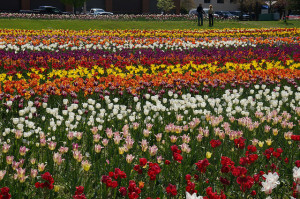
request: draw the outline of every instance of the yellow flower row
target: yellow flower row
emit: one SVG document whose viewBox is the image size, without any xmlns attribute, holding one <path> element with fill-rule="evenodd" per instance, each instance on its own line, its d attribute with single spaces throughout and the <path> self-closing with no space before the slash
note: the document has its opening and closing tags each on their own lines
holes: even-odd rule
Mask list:
<svg viewBox="0 0 300 199">
<path fill-rule="evenodd" d="M 91 69 L 79 66 L 75 69 L 70 70 L 60 69 L 56 70 L 54 69 L 46 73 L 44 72 L 45 68 L 42 68 L 39 70 L 32 68 L 31 71 L 24 74 L 17 73 L 15 77 L 8 75 L 5 73 L 0 74 L 0 82 L 4 83 L 8 80 L 13 80 L 14 78 L 21 79 L 26 79 L 30 78 L 33 74 L 37 77 L 42 80 L 60 78 L 64 77 L 73 78 L 81 78 L 83 77 L 88 78 L 95 77 L 99 78 L 106 75 L 113 75 L 117 76 L 125 77 L 129 75 L 140 75 L 144 74 L 151 75 L 156 75 L 161 72 L 165 74 L 165 75 L 174 73 L 183 74 L 190 72 L 192 73 L 204 70 L 208 70 L 213 73 L 224 71 L 247 70 L 267 70 L 275 68 L 280 69 L 288 68 L 292 70 L 299 69 L 300 67 L 300 63 L 296 63 L 292 60 L 287 60 L 285 64 L 280 61 L 268 61 L 262 60 L 259 62 L 255 61 L 248 63 L 240 63 L 226 62 L 223 66 L 218 65 L 218 62 L 203 64 L 195 64 L 191 61 L 189 64 L 183 65 L 179 64 L 175 65 L 158 65 L 144 66 L 140 65 L 136 66 L 131 65 L 123 68 L 115 67 L 113 65 L 105 70 L 103 67 L 95 65 Z"/>
<path fill-rule="evenodd" d="M 77 37 L 93 36 L 124 37 L 170 37 L 174 38 L 187 37 L 224 37 L 234 37 L 251 36 L 255 37 L 259 36 L 263 37 L 282 36 L 300 36 L 300 28 L 276 28 L 270 29 L 264 28 L 262 29 L 224 29 L 198 30 L 200 29 L 192 30 L 81 30 L 77 31 L 73 30 L 60 30 L 62 29 L 54 30 L 37 30 L 33 31 L 29 30 L 11 29 L 0 29 L 0 36 L 14 35 L 15 36 L 52 36 L 56 35 L 60 36 Z"/>
</svg>

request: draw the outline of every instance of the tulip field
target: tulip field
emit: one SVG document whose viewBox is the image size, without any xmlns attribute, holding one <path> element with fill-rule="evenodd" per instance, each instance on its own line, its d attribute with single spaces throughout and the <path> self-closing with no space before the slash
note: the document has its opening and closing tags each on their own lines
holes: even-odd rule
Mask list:
<svg viewBox="0 0 300 199">
<path fill-rule="evenodd" d="M 155 30 L 51 30 L 0 29 L 0 199 L 14 198 L 19 199 L 104 199 L 109 198 L 140 199 L 223 199 L 252 198 L 295 199 L 300 198 L 300 46 L 300 28 L 274 28 L 248 29 Z"/>
</svg>

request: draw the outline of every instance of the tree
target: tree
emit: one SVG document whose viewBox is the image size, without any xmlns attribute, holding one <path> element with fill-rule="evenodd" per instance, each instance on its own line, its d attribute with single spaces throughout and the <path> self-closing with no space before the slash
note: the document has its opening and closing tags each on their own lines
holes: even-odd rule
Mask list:
<svg viewBox="0 0 300 199">
<path fill-rule="evenodd" d="M 260 7 L 264 2 L 261 0 L 244 0 L 242 1 L 241 2 L 241 7 L 242 11 L 251 12 L 255 11 L 255 10 L 258 4 Z"/>
<path fill-rule="evenodd" d="M 61 0 L 63 3 L 68 4 L 73 6 L 74 14 L 76 14 L 76 9 L 81 7 L 85 4 L 83 3 L 87 1 L 85 0 Z"/>
<path fill-rule="evenodd" d="M 187 11 L 188 11 L 193 8 L 195 8 L 195 4 L 194 0 L 183 0 L 181 4 L 181 8 L 186 10 Z"/>
<path fill-rule="evenodd" d="M 300 0 L 288 0 L 288 4 L 290 9 L 292 9 L 299 10 L 300 8 Z"/>
<path fill-rule="evenodd" d="M 160 9 L 164 12 L 166 13 L 173 9 L 174 7 L 175 9 L 174 1 L 172 0 L 158 0 L 157 5 L 158 9 Z"/>
<path fill-rule="evenodd" d="M 288 13 L 292 11 L 290 10 L 299 10 L 300 8 L 300 0 L 278 0 L 274 5 L 274 9 L 275 7 L 280 14 L 280 18 L 283 18 L 285 21 L 285 23 L 287 18 L 286 16 L 290 14 Z"/>
</svg>

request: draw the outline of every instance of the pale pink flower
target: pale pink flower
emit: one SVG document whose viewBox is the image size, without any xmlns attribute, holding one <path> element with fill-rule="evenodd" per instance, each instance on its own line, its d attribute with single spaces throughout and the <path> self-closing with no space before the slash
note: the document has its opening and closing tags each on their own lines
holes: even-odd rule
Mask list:
<svg viewBox="0 0 300 199">
<path fill-rule="evenodd" d="M 178 138 L 174 135 L 170 136 L 170 139 L 172 143 L 175 143 L 176 142 Z"/>
<path fill-rule="evenodd" d="M 154 146 L 149 147 L 149 152 L 151 156 L 153 156 L 157 154 L 158 148 L 156 145 L 152 145 Z"/>
<path fill-rule="evenodd" d="M 152 131 L 147 130 L 149 129 L 145 129 L 143 130 L 143 134 L 145 137 L 149 137 L 149 136 L 151 132 Z"/>
<path fill-rule="evenodd" d="M 46 139 L 45 138 L 41 138 L 40 141 L 40 145 L 42 146 L 46 146 Z"/>
<path fill-rule="evenodd" d="M 83 133 L 81 132 L 77 132 L 76 134 L 76 138 L 79 140 L 83 139 L 82 138 Z"/>
<path fill-rule="evenodd" d="M 131 154 L 127 154 L 126 159 L 127 163 L 130 163 L 128 164 L 132 163 L 132 162 L 135 157 L 136 156 L 134 156 Z"/>
<path fill-rule="evenodd" d="M 182 145 L 178 145 L 180 146 L 182 151 L 186 153 L 188 153 L 192 150 L 191 149 L 188 145 L 189 144 L 183 143 Z"/>
<path fill-rule="evenodd" d="M 157 141 L 160 142 L 162 138 L 162 133 L 157 133 L 159 134 L 155 135 Z"/>
<path fill-rule="evenodd" d="M 19 150 L 20 155 L 23 156 L 25 155 L 28 150 L 29 152 L 29 149 L 24 146 L 21 146 Z"/>
<path fill-rule="evenodd" d="M 94 148 L 96 153 L 100 153 L 102 148 L 104 148 L 100 145 L 96 144 Z"/>
<path fill-rule="evenodd" d="M 98 143 L 101 137 L 99 134 L 94 134 L 93 137 L 93 141 L 97 143 L 97 141 Z"/>
<path fill-rule="evenodd" d="M 14 156 L 6 156 L 6 162 L 8 165 L 12 164 L 13 160 L 14 160 Z"/>
<path fill-rule="evenodd" d="M 92 129 L 91 127 L 91 131 L 94 135 L 95 134 L 98 132 L 98 127 L 93 127 Z"/>
<path fill-rule="evenodd" d="M 160 163 L 161 163 L 163 159 L 162 156 L 158 156 L 157 158 L 157 162 Z"/>
<path fill-rule="evenodd" d="M 56 147 L 57 143 L 52 141 L 51 140 L 48 144 L 48 148 L 53 151 Z"/>
<path fill-rule="evenodd" d="M 3 153 L 7 153 L 10 148 L 10 145 L 5 143 L 4 143 L 2 147 L 2 151 Z"/>
<path fill-rule="evenodd" d="M 39 172 L 43 172 L 45 168 L 46 165 L 43 163 L 38 163 L 38 168 Z"/>
<path fill-rule="evenodd" d="M 109 142 L 109 140 L 105 138 L 105 139 L 102 140 L 102 142 L 103 146 L 107 146 Z"/>
<path fill-rule="evenodd" d="M 139 127 L 139 123 L 135 122 L 134 124 L 133 122 L 133 129 L 135 130 Z"/>
<path fill-rule="evenodd" d="M 73 132 L 69 132 L 67 135 L 67 137 L 69 140 L 73 140 L 74 136 L 74 133 Z"/>
<path fill-rule="evenodd" d="M 113 132 L 111 128 L 107 128 L 106 131 L 107 136 L 109 139 L 112 138 L 113 134 Z"/>
<path fill-rule="evenodd" d="M 29 175 L 33 178 L 35 178 L 36 177 L 38 173 L 37 169 L 31 169 L 31 174 Z"/>
<path fill-rule="evenodd" d="M 118 145 L 122 139 L 121 136 L 120 136 L 117 134 L 115 134 L 114 139 L 113 137 L 114 143 Z"/>
<path fill-rule="evenodd" d="M 151 131 L 150 130 L 152 129 L 153 125 L 154 124 L 147 123 L 146 126 L 147 130 Z"/>
<path fill-rule="evenodd" d="M 6 173 L 6 170 L 0 170 L 0 181 L 3 179 Z"/>
<path fill-rule="evenodd" d="M 187 135 L 185 134 L 182 136 L 181 136 L 183 143 L 189 143 L 191 138 Z"/>
<path fill-rule="evenodd" d="M 146 151 L 148 147 L 148 144 L 147 140 L 143 139 L 142 139 L 141 143 L 142 151 L 145 152 Z"/>
<path fill-rule="evenodd" d="M 16 130 L 15 133 L 15 137 L 16 139 L 20 139 L 21 138 L 23 134 L 21 130 Z"/>
</svg>

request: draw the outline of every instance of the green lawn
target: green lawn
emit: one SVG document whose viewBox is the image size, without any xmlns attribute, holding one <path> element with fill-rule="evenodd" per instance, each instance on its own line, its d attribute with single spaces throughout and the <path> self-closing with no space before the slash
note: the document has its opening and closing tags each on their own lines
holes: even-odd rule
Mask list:
<svg viewBox="0 0 300 199">
<path fill-rule="evenodd" d="M 197 26 L 196 20 L 192 21 L 165 21 L 161 22 L 157 21 L 115 21 L 93 20 L 52 20 L 30 19 L 0 19 L 0 28 L 21 29 L 70 29 L 75 30 L 98 29 L 211 29 L 211 27 L 208 27 L 208 21 L 204 21 L 204 26 L 201 27 Z M 218 21 L 216 20 L 213 28 L 221 29 L 226 28 L 270 28 L 274 27 L 283 28 L 289 28 L 296 27 L 300 28 L 300 20 L 288 21 L 288 23 L 281 21 Z"/>
</svg>

